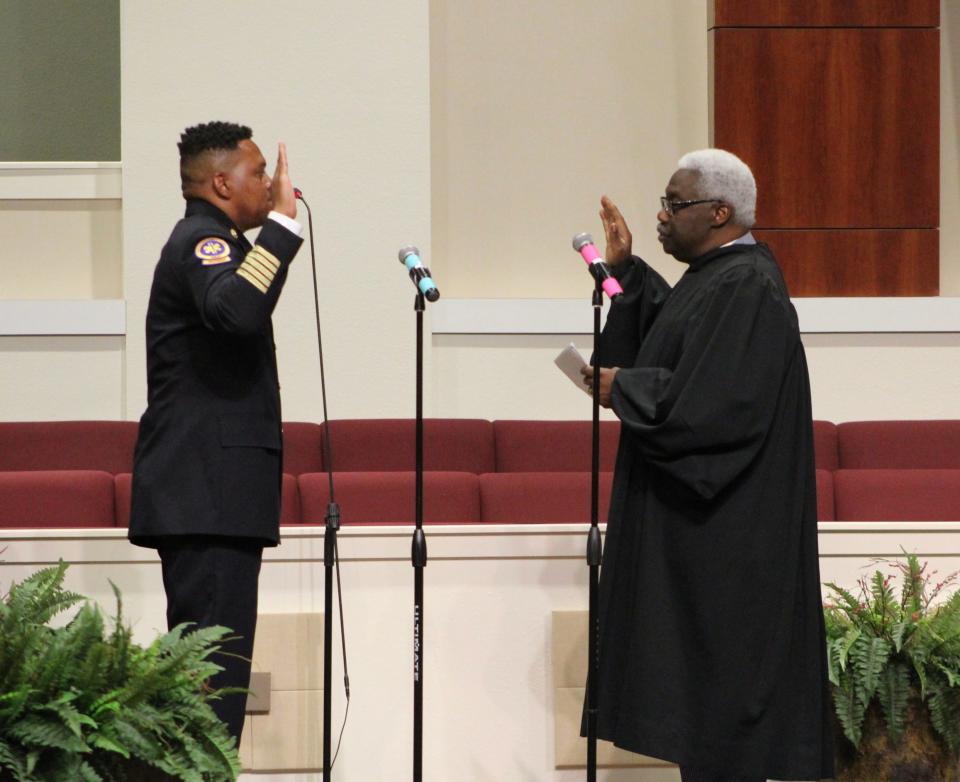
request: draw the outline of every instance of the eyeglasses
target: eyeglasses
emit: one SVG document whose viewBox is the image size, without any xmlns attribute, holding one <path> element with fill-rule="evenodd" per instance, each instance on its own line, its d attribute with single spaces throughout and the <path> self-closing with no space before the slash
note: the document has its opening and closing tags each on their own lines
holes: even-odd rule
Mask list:
<svg viewBox="0 0 960 782">
<path fill-rule="evenodd" d="M 686 208 L 697 204 L 708 203 L 722 203 L 721 199 L 706 199 L 696 200 L 672 201 L 665 197 L 660 197 L 660 201 L 662 209 L 667 215 L 671 216 Z"/>
</svg>

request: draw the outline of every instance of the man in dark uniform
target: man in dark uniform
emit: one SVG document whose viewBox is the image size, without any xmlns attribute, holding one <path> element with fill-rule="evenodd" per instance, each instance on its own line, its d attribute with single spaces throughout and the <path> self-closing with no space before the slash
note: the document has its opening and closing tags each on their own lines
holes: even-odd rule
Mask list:
<svg viewBox="0 0 960 782">
<path fill-rule="evenodd" d="M 278 545 L 281 477 L 281 410 L 271 317 L 292 260 L 302 242 L 284 144 L 280 144 L 276 170 L 272 180 L 249 128 L 222 121 L 186 128 L 179 143 L 182 192 L 187 202 L 185 216 L 174 228 L 155 269 L 146 320 L 148 407 L 141 419 L 134 461 L 130 539 L 135 544 L 159 549 L 170 629 L 183 622 L 228 626 L 237 636 L 215 660 L 225 668 L 210 684 L 215 687 L 247 687 L 257 614 L 257 587 L 263 547 Z M 215 702 L 214 709 L 240 743 L 246 695 L 232 695 Z M 243 232 L 263 226 L 253 246 Z"/>
<path fill-rule="evenodd" d="M 766 779 L 817 780 L 833 775 L 830 711 L 818 569 L 816 498 L 809 380 L 796 314 L 773 253 L 751 236 L 757 190 L 751 170 L 731 153 L 713 149 L 686 154 L 667 186 L 658 215 L 658 235 L 664 250 L 689 267 L 673 288 L 631 251 L 631 235 L 617 207 L 604 197 L 601 214 L 607 237 L 606 256 L 625 292 L 610 309 L 601 344 L 601 403 L 614 409 L 622 424 L 600 583 L 599 735 L 628 750 L 677 762 L 684 782 L 759 782 Z"/>
</svg>

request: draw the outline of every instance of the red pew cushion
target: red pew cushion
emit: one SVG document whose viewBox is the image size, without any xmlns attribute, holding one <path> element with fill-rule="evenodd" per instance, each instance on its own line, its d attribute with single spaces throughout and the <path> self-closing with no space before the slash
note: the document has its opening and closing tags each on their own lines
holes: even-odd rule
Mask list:
<svg viewBox="0 0 960 782">
<path fill-rule="evenodd" d="M 313 472 L 319 472 L 323 470 L 322 444 L 322 426 L 316 423 L 298 422 L 283 422 L 283 471 L 294 476 L 304 473 Z"/>
<path fill-rule="evenodd" d="M 299 492 L 297 482 L 297 478 L 293 475 L 284 472 L 282 477 L 281 496 L 281 504 L 280 523 L 285 525 L 299 523 L 301 519 L 301 514 Z"/>
<path fill-rule="evenodd" d="M 87 470 L 49 471 L 0 472 L 0 528 L 46 528 L 115 527 L 114 498 L 114 477 L 107 472 Z"/>
<path fill-rule="evenodd" d="M 334 477 L 336 498 L 341 509 L 341 520 L 344 525 L 366 523 L 411 524 L 415 523 L 415 473 L 411 472 L 337 472 Z M 480 521 L 480 509 L 478 476 L 472 473 L 435 471 L 423 473 L 424 523 L 474 523 Z M 309 524 L 323 524 L 329 500 L 328 477 L 326 472 L 300 475 L 298 482 L 303 522 Z"/>
<path fill-rule="evenodd" d="M 486 523 L 591 523 L 591 476 L 589 472 L 514 472 L 510 473 L 488 473 L 480 476 L 481 519 Z M 604 523 L 607 519 L 613 474 L 609 472 L 601 472 L 599 478 L 599 522 Z"/>
<path fill-rule="evenodd" d="M 35 470 L 99 470 L 114 474 L 131 472 L 138 424 L 130 421 L 57 421 L 53 422 L 0 422 L 0 472 Z"/>
<path fill-rule="evenodd" d="M 840 469 L 960 469 L 960 420 L 916 420 L 912 421 L 871 421 L 842 423 L 838 425 L 839 465 Z"/>
<path fill-rule="evenodd" d="M 413 471 L 415 467 L 415 419 L 344 419 L 324 423 L 324 436 L 329 436 L 332 451 L 333 467 L 336 472 L 385 471 Z M 477 474 L 494 470 L 493 426 L 489 421 L 478 419 L 425 419 L 424 424 L 424 470 L 429 471 L 468 472 Z"/>
<path fill-rule="evenodd" d="M 835 504 L 833 478 L 833 474 L 830 470 L 816 469 L 816 476 L 817 505 L 818 515 L 818 521 L 831 521 L 835 520 Z"/>
<path fill-rule="evenodd" d="M 876 470 L 840 470 L 834 473 L 834 487 L 837 519 L 847 521 L 960 521 L 960 470 Z"/>
<path fill-rule="evenodd" d="M 837 426 L 831 421 L 813 420 L 813 430 L 816 468 L 820 470 L 836 470 L 839 466 Z"/>
<path fill-rule="evenodd" d="M 130 519 L 132 481 L 132 475 L 129 473 L 123 473 L 115 476 L 114 483 L 116 524 L 120 527 L 129 528 Z"/>
<path fill-rule="evenodd" d="M 500 420 L 493 423 L 494 438 L 496 453 L 496 472 L 590 472 L 592 464 L 592 421 L 556 421 Z M 619 421 L 601 421 L 600 426 L 600 472 L 613 472 L 618 445 L 620 425 Z"/>
</svg>

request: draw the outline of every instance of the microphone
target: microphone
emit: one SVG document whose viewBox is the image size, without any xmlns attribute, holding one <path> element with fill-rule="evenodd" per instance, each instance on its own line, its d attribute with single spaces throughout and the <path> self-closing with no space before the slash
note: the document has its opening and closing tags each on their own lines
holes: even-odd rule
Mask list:
<svg viewBox="0 0 960 782">
<path fill-rule="evenodd" d="M 578 251 L 588 265 L 591 274 L 600 281 L 602 287 L 611 301 L 622 295 L 623 291 L 619 283 L 613 276 L 608 266 L 602 259 L 589 233 L 580 233 L 573 237 L 572 244 L 573 248 Z"/>
<path fill-rule="evenodd" d="M 419 255 L 419 249 L 414 246 L 407 246 L 400 249 L 398 253 L 399 261 L 408 269 L 411 280 L 428 301 L 433 302 L 437 301 L 440 296 L 439 291 L 431 277 L 430 269 L 424 266 Z"/>
<path fill-rule="evenodd" d="M 295 198 L 299 200 L 303 200 L 303 195 L 302 191 L 298 188 L 294 187 L 293 190 Z"/>
</svg>

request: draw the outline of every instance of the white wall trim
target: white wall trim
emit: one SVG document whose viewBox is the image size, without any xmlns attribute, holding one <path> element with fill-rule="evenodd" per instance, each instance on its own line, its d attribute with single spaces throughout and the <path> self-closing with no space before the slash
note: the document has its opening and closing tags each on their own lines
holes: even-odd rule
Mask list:
<svg viewBox="0 0 960 782">
<path fill-rule="evenodd" d="M 98 299 L 94 300 L 0 300 L 0 336 L 98 335 L 124 335 L 126 331 L 126 302 L 119 299 Z"/>
<path fill-rule="evenodd" d="M 117 162 L 0 162 L 0 200 L 63 200 L 118 199 L 122 198 L 121 163 Z"/>
<path fill-rule="evenodd" d="M 582 560 L 589 524 L 432 524 L 425 527 L 431 561 L 505 559 L 559 559 Z M 859 555 L 865 558 L 901 556 L 901 546 L 919 555 L 960 554 L 960 522 L 839 522 L 818 522 L 820 558 Z M 89 528 L 85 529 L 0 529 L 0 549 L 7 547 L 2 560 L 8 564 L 40 564 L 61 558 L 73 563 L 155 562 L 155 551 L 129 544 L 126 529 Z M 342 562 L 409 562 L 412 525 L 346 525 L 340 531 Z M 265 549 L 264 560 L 278 562 L 323 562 L 323 526 L 297 525 L 281 527 L 282 546 Z"/>
<path fill-rule="evenodd" d="M 802 333 L 960 333 L 960 297 L 873 297 L 851 298 L 795 298 Z M 432 334 L 592 334 L 592 308 L 588 300 L 570 299 L 443 299 L 429 306 Z"/>
</svg>

